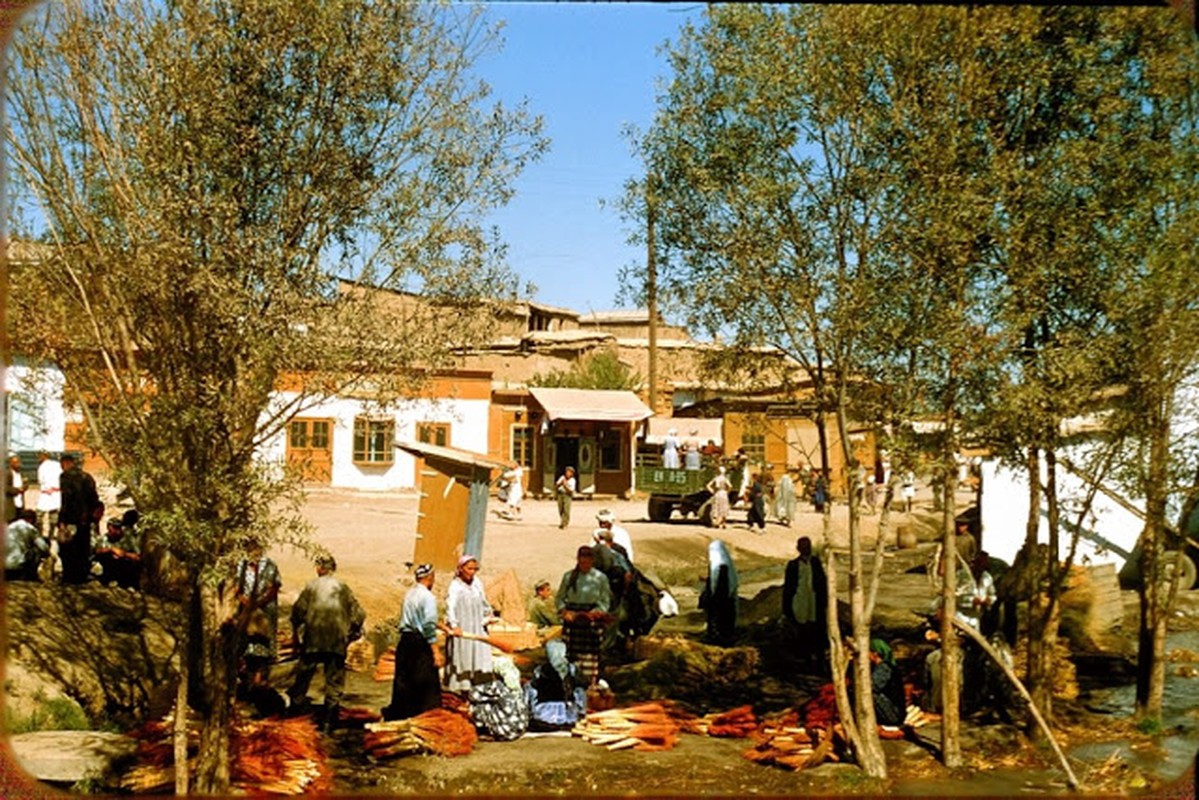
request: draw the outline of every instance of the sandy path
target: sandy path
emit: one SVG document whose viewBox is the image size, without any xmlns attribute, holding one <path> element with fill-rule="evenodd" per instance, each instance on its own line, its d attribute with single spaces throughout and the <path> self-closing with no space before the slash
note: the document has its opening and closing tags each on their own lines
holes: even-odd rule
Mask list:
<svg viewBox="0 0 1199 800">
<path fill-rule="evenodd" d="M 819 543 L 821 535 L 821 515 L 802 509 L 790 528 L 771 522 L 763 535 L 746 528 L 743 511 L 735 510 L 726 530 L 718 530 L 676 517 L 669 523 L 648 522 L 645 501 L 601 500 L 575 501 L 570 527 L 559 530 L 556 506 L 552 501 L 526 499 L 521 521 L 508 521 L 494 514 L 502 505 L 493 499 L 485 532 L 480 574 L 485 581 L 512 568 L 527 591 L 542 577 L 556 584 L 563 572 L 573 566 L 575 548 L 591 540 L 597 510 L 609 507 L 632 536 L 638 566 L 652 568 L 683 595 L 691 593 L 693 580 L 706 570 L 706 547 L 713 538 L 724 538 L 742 570 L 776 564 L 780 577 L 783 563 L 794 555 L 796 537 L 807 534 Z M 329 549 L 338 560 L 340 576 L 348 582 L 368 611 L 368 626 L 396 615 L 411 578 L 408 563 L 412 559 L 417 498 L 414 494 L 370 493 L 331 489 L 312 490 L 303 511 L 315 530 L 315 539 Z M 282 603 L 291 603 L 315 572 L 306 557 L 290 548 L 272 551 L 283 577 Z M 832 519 L 836 545 L 844 545 L 848 508 L 837 504 Z M 877 517 L 864 518 L 864 536 L 871 542 L 877 530 Z M 435 592 L 442 595 L 451 575 L 440 574 Z"/>
</svg>

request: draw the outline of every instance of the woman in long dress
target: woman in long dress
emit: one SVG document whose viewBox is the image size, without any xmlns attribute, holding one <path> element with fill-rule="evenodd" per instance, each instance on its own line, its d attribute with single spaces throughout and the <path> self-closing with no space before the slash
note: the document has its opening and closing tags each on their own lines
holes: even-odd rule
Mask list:
<svg viewBox="0 0 1199 800">
<path fill-rule="evenodd" d="M 711 507 L 711 527 L 725 528 L 730 509 L 729 492 L 732 487 L 731 482 L 727 476 L 725 466 L 720 466 L 716 475 L 707 484 L 708 491 L 712 494 Z"/>
<path fill-rule="evenodd" d="M 789 471 L 785 471 L 777 484 L 775 492 L 775 510 L 776 518 L 785 525 L 789 527 L 796 514 L 796 496 L 794 482 Z"/>
<path fill-rule="evenodd" d="M 677 469 L 681 466 L 679 453 L 680 445 L 676 429 L 672 428 L 668 430 L 663 442 L 662 467 L 669 469 Z"/>
<path fill-rule="evenodd" d="M 493 619 L 493 611 L 487 600 L 481 579 L 477 576 L 478 562 L 473 555 L 464 555 L 459 560 L 456 574 L 449 587 L 447 601 L 447 623 L 453 633 L 447 640 L 447 662 L 445 672 L 445 686 L 451 692 L 467 692 L 472 686 L 492 680 L 491 646 L 485 642 L 462 638 L 461 634 L 486 635 L 486 625 Z"/>
<path fill-rule="evenodd" d="M 707 628 L 706 637 L 710 642 L 723 646 L 729 646 L 735 641 L 738 610 L 738 590 L 739 582 L 736 568 L 726 544 L 719 539 L 709 543 L 709 569 L 706 583 L 701 599 L 701 605 L 707 613 Z"/>
</svg>

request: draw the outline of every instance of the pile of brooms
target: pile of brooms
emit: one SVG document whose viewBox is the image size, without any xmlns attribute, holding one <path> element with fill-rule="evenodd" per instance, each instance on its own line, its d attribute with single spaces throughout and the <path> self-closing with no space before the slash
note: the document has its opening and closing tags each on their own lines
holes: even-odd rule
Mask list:
<svg viewBox="0 0 1199 800">
<path fill-rule="evenodd" d="M 581 738 L 586 742 L 612 750 L 634 749 L 641 751 L 672 750 L 688 716 L 672 705 L 654 702 L 623 708 L 617 708 L 589 713 L 572 728 L 572 734 Z"/>
<path fill-rule="evenodd" d="M 426 753 L 447 756 L 465 755 L 472 751 L 477 740 L 476 728 L 462 713 L 443 708 L 436 708 L 408 719 L 367 723 L 363 744 L 368 754 L 377 759 L 382 760 L 408 755 Z"/>
<path fill-rule="evenodd" d="M 750 706 L 742 706 L 726 711 L 697 717 L 688 713 L 672 702 L 662 701 L 590 713 L 573 728 L 572 733 L 590 743 L 611 750 L 654 751 L 672 749 L 681 733 L 733 738 L 752 738 L 756 744 L 742 755 L 753 762 L 796 770 L 810 768 L 829 761 L 840 761 L 846 745 L 835 727 L 806 728 L 801 724 L 798 711 L 788 710 L 759 721 Z"/>
<path fill-rule="evenodd" d="M 799 770 L 814 767 L 829 761 L 839 761 L 846 744 L 839 734 L 838 726 L 825 727 L 806 727 L 801 725 L 798 712 L 787 710 L 764 720 L 760 730 L 754 733 L 755 746 L 743 754 L 749 760 L 762 764 L 771 764 L 793 770 Z"/>
<path fill-rule="evenodd" d="M 327 792 L 331 786 L 331 778 L 316 726 L 310 718 L 279 719 L 273 718 L 262 720 L 236 720 L 230 731 L 230 772 L 233 788 L 242 793 L 299 795 Z M 122 788 L 135 793 L 161 793 L 174 790 L 175 778 L 173 720 L 169 717 L 163 721 L 148 723 L 132 733 L 139 740 L 136 756 L 139 764 L 123 775 Z M 189 770 L 194 771 L 194 754 L 198 748 L 199 730 L 189 726 L 188 734 Z"/>
</svg>

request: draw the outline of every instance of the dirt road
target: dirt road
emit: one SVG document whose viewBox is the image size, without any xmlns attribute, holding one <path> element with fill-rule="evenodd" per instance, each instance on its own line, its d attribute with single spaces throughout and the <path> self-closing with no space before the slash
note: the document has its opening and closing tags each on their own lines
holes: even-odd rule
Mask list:
<svg viewBox="0 0 1199 800">
<path fill-rule="evenodd" d="M 576 547 L 591 542 L 596 513 L 603 508 L 611 509 L 633 539 L 635 560 L 639 567 L 653 569 L 683 603 L 696 595 L 697 578 L 706 571 L 708 542 L 721 537 L 729 546 L 742 577 L 742 597 L 751 596 L 767 583 L 781 583 L 783 563 L 794 556 L 796 537 L 807 534 L 817 544 L 822 541 L 822 517 L 807 506 L 789 528 L 772 521 L 763 534 L 747 529 L 743 511 L 735 510 L 727 528 L 719 531 L 676 516 L 668 523 L 648 522 L 645 501 L 593 500 L 575 501 L 570 527 L 559 530 L 556 506 L 552 501 L 526 499 L 521 521 L 507 521 L 497 514 L 502 505 L 493 498 L 485 533 L 480 575 L 485 582 L 514 569 L 523 588 L 530 593 L 537 580 L 548 579 L 555 585 L 563 573 L 573 566 Z M 404 592 L 410 585 L 417 503 L 415 494 L 353 492 L 342 490 L 313 490 L 305 506 L 305 515 L 315 529 L 314 538 L 336 556 L 340 576 L 351 586 L 368 612 L 368 626 L 397 615 Z M 315 572 L 309 560 L 291 548 L 280 548 L 270 553 L 279 566 L 283 579 L 282 604 L 290 604 Z M 848 507 L 838 504 L 833 510 L 832 529 L 839 532 L 847 529 Z M 877 533 L 878 517 L 864 517 L 864 538 L 872 544 Z M 439 574 L 435 592 L 442 595 L 452 575 Z M 914 515 L 932 531 L 933 518 L 930 512 Z M 844 532 L 833 541 L 836 546 L 846 546 Z"/>
</svg>

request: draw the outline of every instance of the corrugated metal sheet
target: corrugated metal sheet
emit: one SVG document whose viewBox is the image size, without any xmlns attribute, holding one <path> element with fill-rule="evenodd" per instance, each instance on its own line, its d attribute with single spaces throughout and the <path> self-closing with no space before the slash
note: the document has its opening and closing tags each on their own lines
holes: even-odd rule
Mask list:
<svg viewBox="0 0 1199 800">
<path fill-rule="evenodd" d="M 499 461 L 482 454 L 457 448 L 420 442 L 404 441 L 395 441 L 395 447 L 416 455 L 437 457 L 466 465 L 488 469 L 509 469 L 512 464 Z"/>
<path fill-rule="evenodd" d="M 632 391 L 622 390 L 597 390 L 546 388 L 530 388 L 531 395 L 544 409 L 549 420 L 636 422 L 653 416 L 653 412 Z"/>
</svg>

